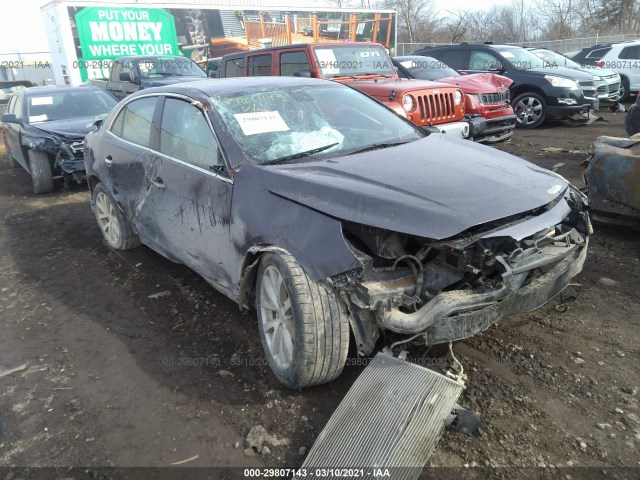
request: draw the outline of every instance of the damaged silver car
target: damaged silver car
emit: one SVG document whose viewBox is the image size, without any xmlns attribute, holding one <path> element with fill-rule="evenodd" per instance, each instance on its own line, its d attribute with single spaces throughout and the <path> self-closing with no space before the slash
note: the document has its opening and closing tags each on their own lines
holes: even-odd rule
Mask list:
<svg viewBox="0 0 640 480">
<path fill-rule="evenodd" d="M 419 340 L 428 345 L 460 339 L 479 333 L 504 316 L 536 309 L 562 291 L 582 268 L 591 231 L 585 196 L 560 176 L 498 150 L 420 129 L 375 101 L 346 86 L 322 80 L 280 77 L 195 82 L 146 90 L 125 99 L 86 140 L 85 158 L 93 208 L 105 241 L 113 248 L 128 249 L 142 242 L 172 260 L 189 266 L 246 311 L 255 308 L 264 349 L 275 376 L 287 387 L 298 388 L 330 382 L 342 372 L 352 334 L 359 355 L 372 354 L 382 331 L 389 341 Z"/>
</svg>

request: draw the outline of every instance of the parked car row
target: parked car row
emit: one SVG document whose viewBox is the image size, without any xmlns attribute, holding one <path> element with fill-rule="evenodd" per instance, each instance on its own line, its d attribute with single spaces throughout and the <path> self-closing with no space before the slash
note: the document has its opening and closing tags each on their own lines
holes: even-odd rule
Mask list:
<svg viewBox="0 0 640 480">
<path fill-rule="evenodd" d="M 424 48 L 413 53 L 435 58 L 461 72 L 469 73 L 490 72 L 497 73 L 512 80 L 511 91 L 512 104 L 517 120 L 517 126 L 521 128 L 537 128 L 547 119 L 562 119 L 581 114 L 586 118 L 589 114 L 596 97 L 596 90 L 592 75 L 560 66 L 551 68 L 545 61 L 524 48 L 508 45 L 462 43 L 458 45 L 443 45 Z"/>
<path fill-rule="evenodd" d="M 620 100 L 625 101 L 634 93 L 640 92 L 640 40 L 635 40 L 613 44 L 600 44 L 585 48 L 578 52 L 573 57 L 574 60 L 582 65 L 588 65 L 613 70 L 620 75 L 621 81 Z"/>
</svg>

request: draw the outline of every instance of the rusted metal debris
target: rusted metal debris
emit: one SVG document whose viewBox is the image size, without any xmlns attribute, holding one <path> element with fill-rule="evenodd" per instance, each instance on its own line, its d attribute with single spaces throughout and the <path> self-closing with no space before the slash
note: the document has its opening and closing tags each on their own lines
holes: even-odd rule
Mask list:
<svg viewBox="0 0 640 480">
<path fill-rule="evenodd" d="M 585 162 L 584 176 L 587 187 L 590 206 L 595 214 L 594 218 L 609 223 L 635 223 L 640 225 L 640 133 L 628 138 L 623 138 L 600 136 L 593 147 L 594 155 Z"/>
</svg>

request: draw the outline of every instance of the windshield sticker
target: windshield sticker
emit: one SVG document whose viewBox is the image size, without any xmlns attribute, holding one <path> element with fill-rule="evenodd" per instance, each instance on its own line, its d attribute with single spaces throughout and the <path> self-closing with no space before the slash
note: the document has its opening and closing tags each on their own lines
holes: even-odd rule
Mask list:
<svg viewBox="0 0 640 480">
<path fill-rule="evenodd" d="M 29 122 L 32 123 L 40 122 L 49 120 L 46 114 L 42 114 L 42 115 L 29 116 Z"/>
<path fill-rule="evenodd" d="M 500 53 L 506 58 L 514 58 L 515 56 L 512 52 L 508 51 L 501 51 Z"/>
<path fill-rule="evenodd" d="M 53 103 L 53 97 L 49 96 L 47 97 L 33 97 L 31 100 L 31 105 L 35 106 L 38 105 L 52 105 Z"/>
<path fill-rule="evenodd" d="M 278 111 L 267 111 L 263 112 L 239 113 L 234 115 L 240 126 L 244 135 L 247 136 L 264 133 L 288 131 L 289 128 L 282 118 Z"/>
</svg>

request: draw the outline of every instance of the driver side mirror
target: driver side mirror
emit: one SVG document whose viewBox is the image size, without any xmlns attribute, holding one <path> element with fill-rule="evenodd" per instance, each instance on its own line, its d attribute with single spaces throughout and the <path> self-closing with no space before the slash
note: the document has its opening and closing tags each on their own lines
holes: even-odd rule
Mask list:
<svg viewBox="0 0 640 480">
<path fill-rule="evenodd" d="M 119 80 L 123 82 L 135 83 L 132 78 L 130 73 L 128 72 L 121 72 L 119 76 Z"/>
<path fill-rule="evenodd" d="M 506 69 L 505 69 L 503 64 L 499 62 L 496 63 L 491 65 L 489 69 L 489 71 L 505 72 Z"/>
<path fill-rule="evenodd" d="M 311 78 L 311 71 L 306 69 L 302 69 L 304 70 L 299 70 L 295 72 L 294 72 L 293 76 L 296 77 L 300 77 Z"/>
<path fill-rule="evenodd" d="M 0 117 L 0 123 L 4 123 L 17 124 L 19 125 L 23 123 L 22 122 L 19 118 L 17 118 L 15 114 L 11 113 L 9 114 L 5 114 Z"/>
</svg>

